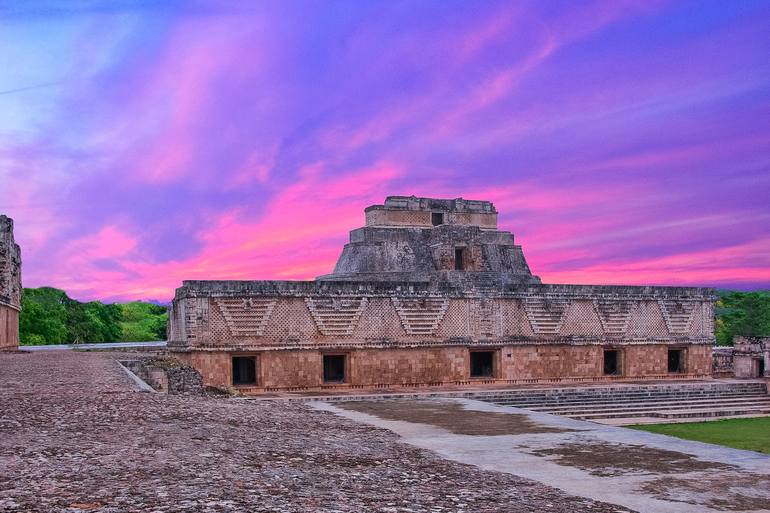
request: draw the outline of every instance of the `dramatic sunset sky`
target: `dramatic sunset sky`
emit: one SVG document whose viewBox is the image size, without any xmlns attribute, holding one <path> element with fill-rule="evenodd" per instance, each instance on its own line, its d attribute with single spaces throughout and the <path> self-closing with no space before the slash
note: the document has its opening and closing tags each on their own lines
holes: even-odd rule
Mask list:
<svg viewBox="0 0 770 513">
<path fill-rule="evenodd" d="M 424 1 L 150 1 L 0 0 L 0 212 L 13 216 L 23 253 L 24 286 L 56 285 L 80 300 L 170 299 L 183 279 L 308 279 L 331 271 L 350 230 L 364 224 L 363 208 L 392 194 L 492 200 L 500 212 L 500 226 L 515 233 L 534 273 L 548 283 L 703 285 L 747 289 L 770 287 L 770 1 Z"/>
</svg>

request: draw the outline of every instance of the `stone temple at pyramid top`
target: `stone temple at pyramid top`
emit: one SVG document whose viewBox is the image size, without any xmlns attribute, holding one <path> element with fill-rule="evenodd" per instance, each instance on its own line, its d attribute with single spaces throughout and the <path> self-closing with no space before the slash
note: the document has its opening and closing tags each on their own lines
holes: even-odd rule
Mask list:
<svg viewBox="0 0 770 513">
<path fill-rule="evenodd" d="M 332 274 L 321 276 L 317 280 L 355 281 L 446 282 L 462 286 L 526 284 L 540 284 L 540 279 L 531 273 L 520 245 L 515 245 L 512 232 L 497 230 L 497 211 L 490 201 L 424 198 L 412 196 L 388 196 L 383 205 L 372 205 L 365 209 L 366 225 L 350 232 L 350 241 L 345 246 Z"/>
</svg>

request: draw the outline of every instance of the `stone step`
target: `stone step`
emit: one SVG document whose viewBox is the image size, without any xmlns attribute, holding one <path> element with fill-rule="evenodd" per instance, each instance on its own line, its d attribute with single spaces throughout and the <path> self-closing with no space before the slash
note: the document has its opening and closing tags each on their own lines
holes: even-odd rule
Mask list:
<svg viewBox="0 0 770 513">
<path fill-rule="evenodd" d="M 557 414 L 567 414 L 571 412 L 590 410 L 598 411 L 607 410 L 613 410 L 669 407 L 667 406 L 679 407 L 683 406 L 682 401 L 657 401 L 653 402 L 633 402 L 614 404 L 578 405 L 574 405 L 566 407 L 533 407 L 527 408 L 533 411 L 539 411 Z M 763 403 L 770 403 L 770 396 L 749 396 L 747 397 L 738 397 L 725 400 L 707 400 L 687 401 L 687 405 L 698 406 L 718 406 L 726 404 Z"/>
<path fill-rule="evenodd" d="M 486 395 L 477 399 L 498 404 L 523 408 L 583 420 L 647 418 L 676 419 L 726 417 L 770 414 L 770 397 L 765 382 L 754 382 L 704 383 L 690 383 L 635 385 L 624 385 L 575 389 L 560 389 L 521 391 L 509 391 Z"/>
<path fill-rule="evenodd" d="M 558 394 L 607 393 L 611 393 L 619 391 L 644 391 L 667 390 L 715 390 L 738 389 L 766 389 L 766 384 L 761 381 L 748 381 L 746 382 L 677 382 L 644 384 L 624 383 L 611 384 L 599 386 L 569 387 L 523 390 L 511 390 L 499 391 L 499 394 L 507 395 Z M 492 392 L 490 395 L 499 395 Z"/>
<path fill-rule="evenodd" d="M 503 405 L 525 407 L 568 406 L 574 404 L 588 404 L 617 403 L 635 401 L 645 401 L 675 399 L 685 400 L 714 399 L 727 399 L 736 397 L 755 396 L 769 396 L 765 393 L 751 392 L 741 393 L 697 394 L 661 394 L 653 395 L 647 394 L 633 395 L 629 394 L 625 395 L 576 398 L 559 399 L 547 398 L 543 399 L 533 398 L 527 400 L 503 399 L 492 399 L 484 398 L 485 401 Z"/>
<path fill-rule="evenodd" d="M 566 415 L 566 417 L 578 420 L 585 420 L 619 418 L 650 417 L 665 418 L 689 418 L 722 417 L 755 414 L 770 414 L 770 404 L 760 406 L 732 407 L 713 409 L 694 409 L 684 408 L 676 410 L 665 410 L 661 411 L 648 409 L 626 412 L 618 412 L 612 413 L 608 412 L 595 414 L 584 414 Z"/>
<path fill-rule="evenodd" d="M 766 391 L 767 385 L 762 382 L 749 382 L 747 383 L 713 384 L 693 383 L 679 383 L 667 385 L 659 385 L 637 386 L 620 384 L 597 387 L 566 388 L 522 390 L 512 390 L 486 394 L 487 397 L 506 397 L 519 396 L 523 397 L 542 396 L 587 395 L 599 395 L 623 393 L 647 393 L 670 392 L 683 392 L 692 391 L 696 392 L 750 390 L 761 391 Z"/>
<path fill-rule="evenodd" d="M 691 409 L 708 410 L 715 410 L 729 408 L 770 407 L 770 400 L 754 401 L 733 403 L 733 402 L 718 404 L 697 404 L 693 405 L 681 404 L 655 405 L 640 405 L 636 407 L 630 406 L 622 408 L 610 409 L 605 408 L 601 409 L 589 408 L 558 412 L 556 411 L 542 411 L 545 413 L 550 413 L 556 415 L 570 416 L 579 415 L 623 414 L 642 411 L 661 411 Z"/>
<path fill-rule="evenodd" d="M 766 393 L 749 392 L 747 393 L 703 394 L 674 394 L 644 395 L 634 396 L 630 395 L 614 397 L 573 398 L 562 400 L 540 400 L 534 399 L 526 401 L 519 401 L 503 399 L 493 401 L 497 404 L 503 404 L 507 406 L 536 407 L 549 407 L 568 406 L 574 404 L 580 404 L 621 403 L 638 401 L 675 400 L 698 400 L 727 399 L 743 397 L 768 397 Z"/>
</svg>

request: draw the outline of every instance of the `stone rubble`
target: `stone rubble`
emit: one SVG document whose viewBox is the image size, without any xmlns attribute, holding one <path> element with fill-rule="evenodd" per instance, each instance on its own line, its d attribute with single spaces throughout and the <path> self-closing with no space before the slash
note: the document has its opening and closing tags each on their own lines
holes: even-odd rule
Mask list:
<svg viewBox="0 0 770 513">
<path fill-rule="evenodd" d="M 104 353 L 58 352 L 0 354 L 0 512 L 102 513 L 135 512 L 464 512 L 622 512 L 624 508 L 573 496 L 530 480 L 447 461 L 431 453 L 410 447 L 389 431 L 365 425 L 296 402 L 247 400 L 240 398 L 139 393 L 113 358 L 125 358 Z"/>
</svg>

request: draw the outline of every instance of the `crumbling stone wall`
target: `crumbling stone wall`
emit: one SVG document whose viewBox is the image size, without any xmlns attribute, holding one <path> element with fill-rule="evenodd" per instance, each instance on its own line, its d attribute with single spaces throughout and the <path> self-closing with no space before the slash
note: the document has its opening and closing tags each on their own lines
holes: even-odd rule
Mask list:
<svg viewBox="0 0 770 513">
<path fill-rule="evenodd" d="M 712 373 L 713 377 L 717 378 L 730 377 L 735 377 L 734 366 L 734 347 L 714 347 L 712 355 L 713 360 Z"/>
<path fill-rule="evenodd" d="M 741 337 L 739 336 L 734 338 L 733 354 L 734 377 L 741 378 L 770 377 L 770 337 Z"/>
<path fill-rule="evenodd" d="M 0 214 L 0 351 L 17 349 L 19 341 L 19 332 L 18 325 L 21 306 L 21 255 L 20 248 L 15 242 L 13 232 L 13 220 L 6 216 Z"/>
<path fill-rule="evenodd" d="M 175 359 L 171 358 L 148 357 L 135 360 L 126 360 L 121 363 L 157 391 L 172 394 L 193 393 L 201 393 L 203 389 L 203 380 L 201 374 L 194 368 Z"/>
</svg>

